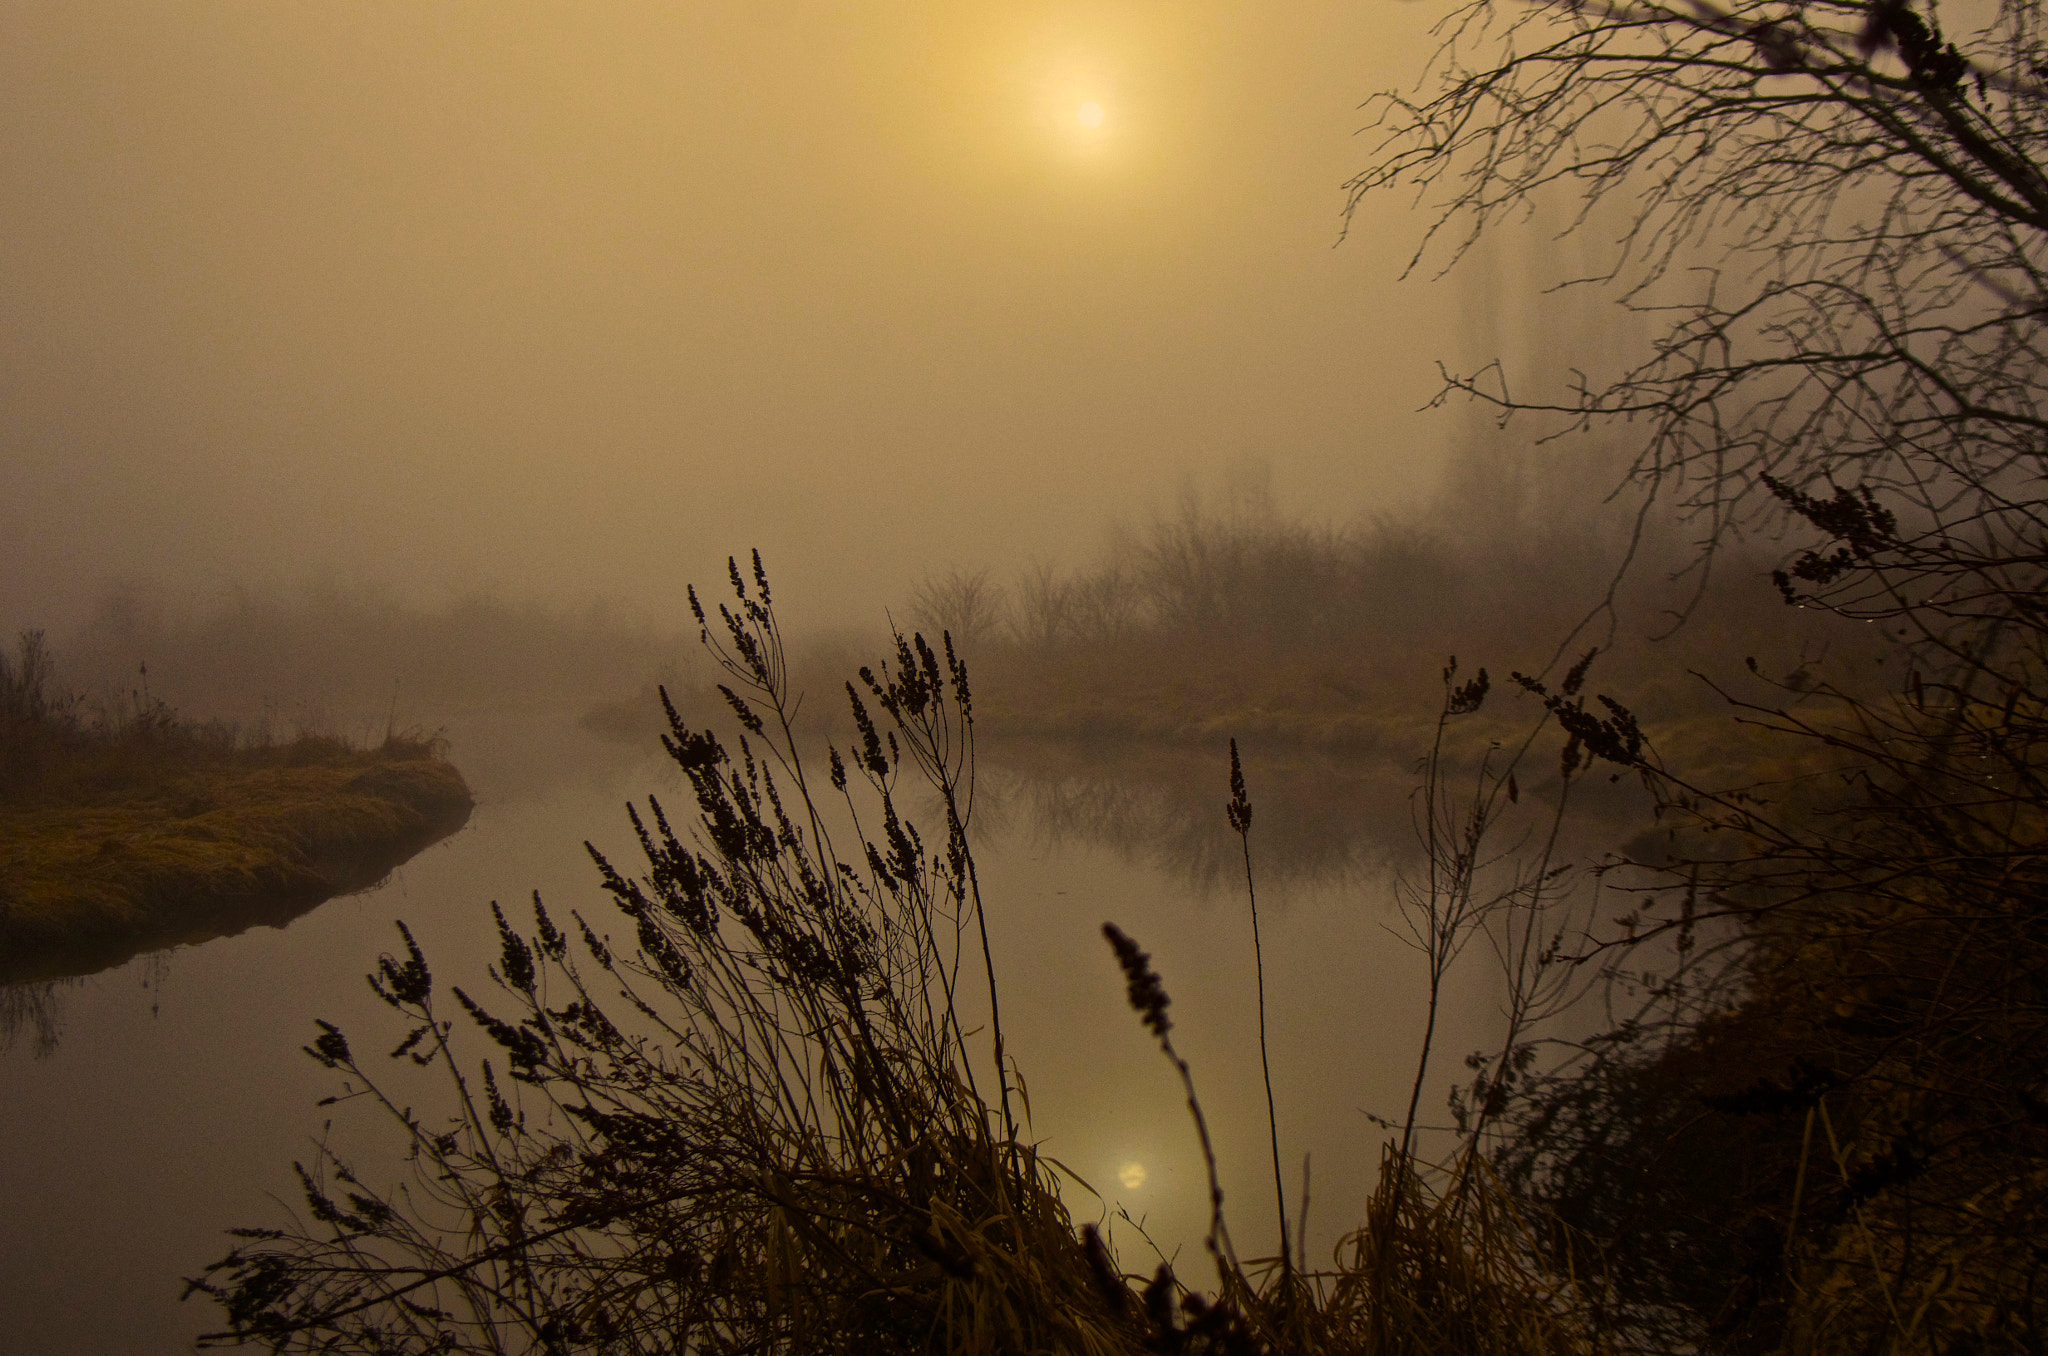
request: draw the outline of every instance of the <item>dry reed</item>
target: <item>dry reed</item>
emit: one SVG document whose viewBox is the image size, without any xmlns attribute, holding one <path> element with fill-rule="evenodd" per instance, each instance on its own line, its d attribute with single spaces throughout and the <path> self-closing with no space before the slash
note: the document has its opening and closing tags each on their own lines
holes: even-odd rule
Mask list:
<svg viewBox="0 0 2048 1356">
<path fill-rule="evenodd" d="M 537 898 L 530 932 L 498 915 L 501 948 L 492 997 L 441 991 L 417 946 L 385 958 L 373 983 L 410 1029 L 391 1054 L 447 1079 L 446 1110 L 424 1115 L 337 1028 L 325 1027 L 309 1052 L 344 1078 L 344 1097 L 379 1107 L 411 1144 L 411 1178 L 379 1188 L 331 1152 L 301 1168 L 308 1218 L 286 1229 L 242 1230 L 243 1243 L 191 1285 L 222 1303 L 228 1326 L 208 1339 L 294 1351 L 1183 1353 L 1593 1352 L 1561 1288 L 1538 1269 L 1530 1239 L 1476 1159 L 1429 1187 L 1411 1158 L 1390 1156 L 1372 1215 L 1334 1271 L 1235 1258 L 1215 1195 L 1213 1288 L 1169 1271 L 1126 1276 L 1092 1227 L 1077 1230 L 1066 1203 L 1078 1188 L 1018 1134 L 999 1035 L 962 1026 L 963 985 L 986 986 L 972 1006 L 997 1011 L 999 967 L 983 945 L 971 848 L 973 704 L 965 664 L 912 636 L 847 694 L 854 741 L 828 751 L 823 777 L 795 748 L 787 665 L 757 557 L 751 582 L 733 568 L 734 603 L 699 617 L 742 734 L 732 745 L 669 710 L 666 747 L 691 789 L 694 827 L 681 828 L 657 800 L 634 814 L 647 865 L 635 878 L 596 858 L 632 938 L 621 946 L 582 913 L 562 928 Z M 1168 1028 L 1163 988 L 1128 942 L 1134 1003 L 1164 1044 Z M 936 789 L 946 823 L 930 840 L 899 809 L 908 787 Z M 450 1000 L 497 1046 L 496 1063 L 459 1058 Z"/>
</svg>

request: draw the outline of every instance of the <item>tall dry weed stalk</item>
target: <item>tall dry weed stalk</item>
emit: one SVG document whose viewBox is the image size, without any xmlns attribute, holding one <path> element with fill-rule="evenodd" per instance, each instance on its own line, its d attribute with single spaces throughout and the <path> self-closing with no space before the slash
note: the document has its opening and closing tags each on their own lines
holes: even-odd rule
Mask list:
<svg viewBox="0 0 2048 1356">
<path fill-rule="evenodd" d="M 1446 750 L 1451 727 L 1482 709 L 1492 685 L 1484 671 L 1460 684 L 1455 658 L 1443 670 L 1444 700 L 1416 799 L 1416 827 L 1426 862 L 1419 879 L 1404 882 L 1399 897 L 1407 938 L 1425 958 L 1428 994 L 1413 1090 L 1402 1122 L 1373 1118 L 1399 1136 L 1385 1145 L 1377 1186 L 1360 1227 L 1344 1237 L 1328 1268 L 1292 1256 L 1284 1203 L 1279 1206 L 1278 1258 L 1240 1260 L 1230 1241 L 1218 1168 L 1190 1064 L 1172 1044 L 1168 995 L 1146 952 L 1112 923 L 1104 932 L 1126 977 L 1128 1002 L 1154 1036 L 1182 1083 L 1208 1176 L 1212 1219 L 1206 1241 L 1219 1277 L 1218 1297 L 1199 1312 L 1242 1333 L 1253 1349 L 1280 1352 L 1434 1353 L 1443 1352 L 1596 1353 L 1629 1350 L 1618 1331 L 1599 1326 L 1582 1278 L 1554 1267 L 1544 1248 L 1547 1220 L 1525 1213 L 1492 1165 L 1504 1118 L 1538 1068 L 1539 1041 L 1552 1021 L 1574 1009 L 1590 987 L 1563 946 L 1591 926 L 1592 895 L 1572 888 L 1557 849 L 1574 772 L 1590 769 L 1584 759 L 1566 768 L 1547 805 L 1522 806 L 1517 771 L 1553 720 L 1571 729 L 1592 653 L 1565 677 L 1566 717 L 1549 705 L 1514 748 L 1489 745 L 1473 767 L 1456 766 Z M 1455 1123 L 1431 1138 L 1441 1154 L 1425 1158 L 1420 1104 L 1451 969 L 1470 944 L 1483 938 L 1504 981 L 1506 1026 L 1496 1053 L 1468 1058 L 1474 1080 L 1451 1096 Z M 1227 821 L 1240 837 L 1253 916 L 1264 1076 L 1277 1202 L 1280 1188 L 1278 1131 L 1265 1044 L 1263 971 L 1250 852 L 1251 805 L 1234 739 Z"/>
<path fill-rule="evenodd" d="M 1267 1009 L 1262 944 L 1259 931 L 1256 887 L 1251 863 L 1250 830 L 1253 812 L 1235 738 L 1229 745 L 1231 798 L 1226 806 L 1226 819 L 1240 840 L 1252 931 L 1262 1077 L 1267 1107 L 1283 1285 L 1290 1284 L 1293 1267 L 1278 1139 L 1277 1119 L 1273 1091 L 1267 1027 Z"/>
</svg>

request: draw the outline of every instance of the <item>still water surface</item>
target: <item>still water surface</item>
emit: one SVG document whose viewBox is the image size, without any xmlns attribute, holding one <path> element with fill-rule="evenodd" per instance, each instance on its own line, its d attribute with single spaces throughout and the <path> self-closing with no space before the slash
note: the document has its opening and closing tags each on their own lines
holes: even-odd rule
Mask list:
<svg viewBox="0 0 2048 1356">
<path fill-rule="evenodd" d="M 300 1053 L 320 1017 L 340 1024 L 364 1050 L 403 1034 L 363 983 L 402 918 L 412 926 L 442 982 L 479 988 L 496 947 L 487 905 L 502 900 L 516 920 L 536 889 L 556 914 L 605 909 L 583 843 L 587 837 L 622 866 L 638 858 L 623 804 L 678 785 L 665 765 L 571 735 L 553 715 L 499 712 L 457 731 L 455 755 L 478 794 L 471 825 L 363 895 L 332 901 L 280 929 L 267 927 L 134 963 L 52 991 L 42 1001 L 55 1043 L 41 1051 L 32 1020 L 0 1055 L 0 1349 L 23 1356 L 152 1356 L 185 1351 L 218 1317 L 204 1301 L 179 1302 L 180 1281 L 228 1250 L 227 1227 L 279 1224 L 298 1203 L 290 1166 L 328 1133 L 371 1181 L 396 1175 L 375 1121 L 350 1106 L 316 1107 L 338 1080 Z M 1150 950 L 1174 1000 L 1177 1045 L 1192 1061 L 1223 1165 L 1227 1208 L 1241 1253 L 1263 1256 L 1274 1248 L 1271 1170 L 1260 1084 L 1250 933 L 1235 842 L 1223 822 L 1228 766 L 1217 751 L 1086 756 L 1073 750 L 1000 749 L 984 760 L 981 864 L 1011 1046 L 1028 1079 L 1034 1135 L 1093 1189 L 1066 1193 L 1077 1220 L 1125 1211 L 1198 1276 L 1204 1211 L 1201 1166 L 1176 1079 L 1129 1011 L 1099 926 L 1113 919 Z M 1323 1257 L 1360 1217 L 1382 1138 L 1363 1113 L 1400 1113 L 1424 1012 L 1418 959 L 1391 935 L 1386 873 L 1408 830 L 1398 769 L 1274 769 L 1249 756 L 1280 1136 L 1292 1195 L 1311 1156 L 1310 1251 Z M 1456 996 L 1431 1096 L 1437 1106 L 1462 1053 L 1484 1042 L 1495 1003 L 1482 976 Z M 1150 1269 L 1151 1251 L 1131 1224 L 1116 1220 L 1113 1234 L 1129 1269 Z"/>
</svg>

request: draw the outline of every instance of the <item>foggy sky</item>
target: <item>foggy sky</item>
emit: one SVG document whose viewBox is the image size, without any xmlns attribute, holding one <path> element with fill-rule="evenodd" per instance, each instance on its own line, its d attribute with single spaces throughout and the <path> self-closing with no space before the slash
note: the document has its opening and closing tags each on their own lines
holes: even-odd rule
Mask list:
<svg viewBox="0 0 2048 1356">
<path fill-rule="evenodd" d="M 116 579 L 149 581 L 175 595 L 330 577 L 391 586 L 428 601 L 483 586 L 567 600 L 603 593 L 669 616 L 685 580 L 717 582 L 727 552 L 762 547 L 799 621 L 891 600 L 924 568 L 1067 555 L 1171 494 L 1178 479 L 1264 458 L 1282 508 L 1337 519 L 1400 505 L 1425 483 L 1454 418 L 1417 412 L 1460 342 L 1458 284 L 1396 281 L 1422 221 L 1384 199 L 1337 248 L 1343 181 L 1365 163 L 1360 100 L 1417 77 L 1440 6 L 1399 0 L 1060 4 L 809 0 L 12 0 L 0 26 L 0 624 L 64 626 Z M 1099 135 L 1074 121 L 1086 99 L 1107 111 Z"/>
</svg>

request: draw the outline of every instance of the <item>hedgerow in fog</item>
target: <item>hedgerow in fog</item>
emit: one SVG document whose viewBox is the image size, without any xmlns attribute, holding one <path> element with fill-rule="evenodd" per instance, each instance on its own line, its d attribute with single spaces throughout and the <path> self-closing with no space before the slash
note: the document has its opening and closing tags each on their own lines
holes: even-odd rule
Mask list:
<svg viewBox="0 0 2048 1356">
<path fill-rule="evenodd" d="M 1560 486 L 1533 500 L 1495 491 L 1446 500 L 1406 521 L 1376 520 L 1335 527 L 1283 516 L 1264 495 L 1184 496 L 1175 510 L 1113 534 L 1094 563 L 1063 570 L 1036 564 L 1006 588 L 991 572 L 955 567 L 930 574 L 913 593 L 911 614 L 923 625 L 973 633 L 991 732 L 1001 736 L 1188 744 L 1218 750 L 1233 735 L 1257 740 L 1260 749 L 1328 750 L 1408 762 L 1427 729 L 1436 666 L 1445 655 L 1541 670 L 1599 646 L 1603 673 L 1628 682 L 1640 708 L 1668 739 L 1711 757 L 1726 739 L 1721 702 L 1688 674 L 1734 649 L 1774 677 L 1797 673 L 1867 693 L 1899 673 L 1892 637 L 1789 612 L 1754 552 L 1722 563 L 1728 586 L 1700 593 L 1683 538 L 1668 528 L 1635 532 L 1625 512 L 1546 518 Z M 1486 479 L 1512 455 L 1505 445 L 1481 445 L 1449 480 L 1454 489 Z M 1594 499 L 1601 480 L 1583 468 L 1568 480 Z M 1569 465 L 1541 450 L 1529 454 L 1540 467 Z"/>
</svg>

